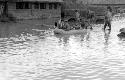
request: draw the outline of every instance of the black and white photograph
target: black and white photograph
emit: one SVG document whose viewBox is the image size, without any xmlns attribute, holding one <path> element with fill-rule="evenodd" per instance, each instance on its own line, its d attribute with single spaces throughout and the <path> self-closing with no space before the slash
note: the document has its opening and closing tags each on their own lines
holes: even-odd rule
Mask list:
<svg viewBox="0 0 125 80">
<path fill-rule="evenodd" d="M 0 80 L 125 80 L 125 0 L 0 0 Z"/>
</svg>

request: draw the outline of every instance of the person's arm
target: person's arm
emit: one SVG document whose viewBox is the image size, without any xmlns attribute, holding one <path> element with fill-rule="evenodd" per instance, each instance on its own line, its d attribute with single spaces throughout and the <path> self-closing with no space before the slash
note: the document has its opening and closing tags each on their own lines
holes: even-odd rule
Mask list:
<svg viewBox="0 0 125 80">
<path fill-rule="evenodd" d="M 106 21 L 107 17 L 107 12 L 105 10 L 104 15 L 104 21 Z"/>
<path fill-rule="evenodd" d="M 111 22 L 113 17 L 112 12 L 110 12 L 110 15 L 109 18 Z"/>
</svg>

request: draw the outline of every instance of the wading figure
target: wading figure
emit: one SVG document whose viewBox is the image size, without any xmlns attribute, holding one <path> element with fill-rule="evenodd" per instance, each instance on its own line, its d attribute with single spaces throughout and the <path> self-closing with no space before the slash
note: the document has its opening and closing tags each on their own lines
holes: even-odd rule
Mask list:
<svg viewBox="0 0 125 80">
<path fill-rule="evenodd" d="M 104 30 L 104 32 L 107 26 L 109 27 L 109 30 L 111 30 L 111 26 L 112 16 L 112 11 L 111 7 L 107 7 L 107 10 L 105 14 L 105 19 Z"/>
</svg>

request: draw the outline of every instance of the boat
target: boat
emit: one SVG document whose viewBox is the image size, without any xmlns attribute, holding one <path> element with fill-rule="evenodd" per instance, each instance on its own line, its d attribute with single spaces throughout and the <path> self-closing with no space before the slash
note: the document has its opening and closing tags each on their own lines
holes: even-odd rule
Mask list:
<svg viewBox="0 0 125 80">
<path fill-rule="evenodd" d="M 66 31 L 65 30 L 56 28 L 55 30 L 54 28 L 54 33 L 57 34 L 67 35 L 76 34 L 83 34 L 87 33 L 87 30 L 85 29 L 74 30 Z"/>
<path fill-rule="evenodd" d="M 121 28 L 119 32 L 121 32 L 116 36 L 121 37 L 125 37 L 125 28 Z"/>
<path fill-rule="evenodd" d="M 125 33 L 125 28 L 121 28 L 119 32 L 124 33 Z"/>
</svg>

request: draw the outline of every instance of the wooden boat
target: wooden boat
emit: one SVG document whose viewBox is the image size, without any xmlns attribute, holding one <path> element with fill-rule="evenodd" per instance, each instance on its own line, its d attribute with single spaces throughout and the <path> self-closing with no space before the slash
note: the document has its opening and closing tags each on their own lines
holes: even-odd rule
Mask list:
<svg viewBox="0 0 125 80">
<path fill-rule="evenodd" d="M 67 35 L 76 34 L 83 34 L 87 33 L 87 30 L 85 29 L 76 30 L 64 31 L 66 30 L 56 28 L 55 30 L 54 28 L 54 33 L 57 34 Z"/>
</svg>

